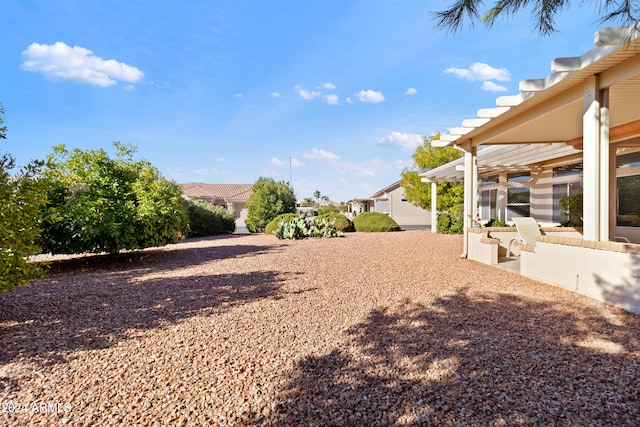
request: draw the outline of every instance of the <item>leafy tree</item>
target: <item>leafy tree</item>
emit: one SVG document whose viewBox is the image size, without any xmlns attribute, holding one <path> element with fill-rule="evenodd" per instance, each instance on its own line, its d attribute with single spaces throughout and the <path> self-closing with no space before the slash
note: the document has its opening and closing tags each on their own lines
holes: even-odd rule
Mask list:
<svg viewBox="0 0 640 427">
<path fill-rule="evenodd" d="M 45 213 L 45 223 L 42 241 L 44 249 L 52 253 L 118 252 L 123 249 L 137 249 L 163 245 L 175 242 L 181 233 L 188 234 L 188 217 L 182 201 L 180 188 L 173 182 L 166 179 L 146 160 L 133 161 L 134 147 L 115 142 L 116 156 L 112 159 L 104 149 L 83 151 L 79 149 L 68 151 L 64 145 L 55 146 L 48 158 L 45 174 L 49 183 L 49 195 Z"/>
<path fill-rule="evenodd" d="M 430 138 L 425 137 L 423 143 L 417 147 L 415 152 L 412 157 L 414 161 L 414 165 L 412 169 L 407 169 L 402 172 L 402 180 L 401 184 L 405 191 L 406 198 L 415 205 L 427 210 L 431 210 L 431 184 L 422 182 L 420 174 L 455 160 L 461 157 L 462 153 L 458 150 L 452 147 L 435 147 L 431 144 L 433 140 L 439 140 L 440 135 L 438 134 Z M 456 205 L 462 202 L 464 197 L 464 188 L 463 184 L 457 183 L 447 183 L 441 182 L 437 184 L 438 198 L 436 209 L 439 211 L 447 211 Z"/>
<path fill-rule="evenodd" d="M 41 231 L 40 224 L 41 220 L 40 207 L 45 201 L 45 186 L 40 174 L 43 165 L 42 161 L 34 161 L 19 170 L 16 176 L 12 176 L 9 172 L 15 168 L 15 159 L 8 154 L 3 154 L 0 158 L 0 293 L 9 292 L 17 286 L 26 286 L 29 280 L 40 276 L 42 272 L 38 265 L 29 261 L 29 257 L 39 253 L 40 249 L 36 243 Z M 0 139 L 6 139 L 7 126 L 1 126 L 0 131 Z M 0 126 L 4 123 L 4 108 L 0 103 Z"/>
<path fill-rule="evenodd" d="M 288 184 L 283 181 L 277 182 L 271 178 L 266 178 L 260 177 L 254 184 L 252 188 L 252 192 L 246 204 L 248 212 L 245 224 L 250 232 L 264 232 L 266 225 L 278 215 L 286 213 L 295 213 L 296 207 L 296 199 L 293 190 Z"/>
<path fill-rule="evenodd" d="M 532 10 L 535 24 L 535 30 L 542 35 L 548 35 L 556 31 L 555 16 L 564 9 L 569 7 L 572 2 L 568 0 L 496 0 L 491 7 L 485 9 L 483 0 L 455 0 L 448 9 L 434 13 L 437 27 L 449 32 L 457 32 L 462 28 L 465 18 L 470 20 L 472 25 L 477 22 L 482 22 L 489 27 L 493 26 L 499 18 L 512 16 Z M 599 22 L 619 21 L 624 25 L 634 25 L 637 30 L 640 11 L 635 1 L 631 0 L 598 0 L 587 2 L 580 2 L 580 8 L 589 2 L 594 8 L 596 13 L 600 14 Z"/>
</svg>

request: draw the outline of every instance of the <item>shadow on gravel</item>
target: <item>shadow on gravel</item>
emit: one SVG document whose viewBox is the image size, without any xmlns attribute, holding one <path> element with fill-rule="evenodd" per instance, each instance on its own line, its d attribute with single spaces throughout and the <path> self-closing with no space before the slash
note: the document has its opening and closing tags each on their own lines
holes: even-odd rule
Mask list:
<svg viewBox="0 0 640 427">
<path fill-rule="evenodd" d="M 563 307 L 549 302 L 542 303 L 511 295 L 488 297 L 470 296 L 462 291 L 428 306 L 407 301 L 400 306 L 372 311 L 366 321 L 347 330 L 353 344 L 319 357 L 309 357 L 298 362 L 288 386 L 280 393 L 274 417 L 267 419 L 256 416 L 256 424 L 285 425 L 483 425 L 489 426 L 524 425 L 640 425 L 640 346 L 639 342 L 640 318 L 622 313 L 618 316 L 625 324 L 613 323 L 588 306 Z"/>
<path fill-rule="evenodd" d="M 178 243 L 169 250 L 163 249 L 157 249 L 126 252 L 114 255 L 104 254 L 91 255 L 65 260 L 58 260 L 45 264 L 45 269 L 47 276 L 52 278 L 57 274 L 63 273 L 78 272 L 114 271 L 121 272 L 134 271 L 141 273 L 152 271 L 159 272 L 164 270 L 197 266 L 209 262 L 223 259 L 236 258 L 246 256 L 253 256 L 280 249 L 276 246 L 246 245 L 237 245 L 233 244 L 222 246 L 198 247 L 181 247 Z M 171 258 L 172 262 L 169 266 L 162 263 Z"/>
<path fill-rule="evenodd" d="M 196 275 L 186 272 L 182 275 L 179 269 L 215 259 L 254 254 L 274 249 L 269 247 L 241 246 L 184 249 L 178 252 L 143 252 L 115 257 L 95 257 L 57 266 L 57 271 L 69 273 L 64 276 L 55 274 L 38 285 L 38 291 L 22 288 L 0 297 L 0 364 L 17 359 L 29 360 L 43 365 L 63 362 L 69 353 L 78 350 L 107 348 L 142 331 L 164 326 L 171 322 L 197 315 L 204 315 L 265 298 L 283 298 L 282 284 L 292 274 L 273 271 L 260 271 L 230 274 L 204 274 Z M 156 273 L 166 271 L 166 277 L 148 279 L 143 276 L 150 271 Z M 179 257 L 170 263 L 163 263 L 164 256 Z M 177 275 L 170 276 L 168 269 L 178 269 Z"/>
</svg>

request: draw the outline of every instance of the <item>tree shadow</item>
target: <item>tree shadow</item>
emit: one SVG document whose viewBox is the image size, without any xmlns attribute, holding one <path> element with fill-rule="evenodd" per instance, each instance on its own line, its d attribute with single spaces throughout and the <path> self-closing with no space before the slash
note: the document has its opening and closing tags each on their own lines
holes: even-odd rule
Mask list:
<svg viewBox="0 0 640 427">
<path fill-rule="evenodd" d="M 118 254 L 92 254 L 73 256 L 68 259 L 58 259 L 51 261 L 41 262 L 48 276 L 65 273 L 76 272 L 117 271 L 135 271 L 139 272 L 150 271 L 158 272 L 163 270 L 197 266 L 208 262 L 225 259 L 259 255 L 268 252 L 280 250 L 279 246 L 251 245 L 246 245 L 230 243 L 229 245 L 188 247 L 178 244 L 160 248 L 122 252 Z M 211 241 L 211 238 L 202 238 L 200 239 L 190 239 L 189 243 Z M 169 259 L 173 260 L 170 265 L 163 263 Z M 218 236 L 215 240 L 222 240 Z"/>
<path fill-rule="evenodd" d="M 161 251 L 154 251 L 120 257 L 100 257 L 60 264 L 53 270 L 67 274 L 55 274 L 33 286 L 0 296 L 0 364 L 19 359 L 27 360 L 44 365 L 63 362 L 72 351 L 107 348 L 142 331 L 159 328 L 189 317 L 214 313 L 265 298 L 283 298 L 287 295 L 282 289 L 283 283 L 299 273 L 286 273 L 274 271 L 257 271 L 228 274 L 198 274 L 182 273 L 181 268 L 217 258 L 257 254 L 272 248 L 260 246 L 241 245 L 233 247 L 189 248 L 167 255 L 180 258 L 172 263 L 162 263 L 167 254 Z M 154 273 L 151 277 L 144 276 L 150 271 Z"/>
<path fill-rule="evenodd" d="M 365 321 L 346 331 L 348 345 L 321 356 L 307 357 L 296 364 L 288 384 L 279 394 L 274 415 L 269 419 L 259 418 L 258 423 L 277 425 L 635 425 L 640 422 L 640 364 L 639 317 L 620 312 L 626 324 L 613 323 L 588 306 L 570 308 L 511 295 L 477 296 L 461 291 L 452 296 L 441 298 L 430 306 L 407 301 L 396 307 L 373 310 Z"/>
<path fill-rule="evenodd" d="M 596 274 L 595 279 L 596 285 L 600 288 L 602 299 L 608 303 L 625 309 L 633 313 L 640 314 L 640 255 L 636 254 L 629 254 L 630 264 L 630 275 L 636 280 L 630 279 L 625 279 L 617 283 L 613 281 Z"/>
</svg>

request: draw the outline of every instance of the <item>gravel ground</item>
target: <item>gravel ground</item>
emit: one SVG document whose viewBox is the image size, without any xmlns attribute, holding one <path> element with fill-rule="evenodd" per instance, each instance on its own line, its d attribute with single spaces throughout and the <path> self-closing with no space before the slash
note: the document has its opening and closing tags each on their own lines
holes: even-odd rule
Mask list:
<svg viewBox="0 0 640 427">
<path fill-rule="evenodd" d="M 157 425 L 319 425 L 470 425 L 493 426 L 521 425 L 572 426 L 599 425 L 640 425 L 640 318 L 585 297 L 460 258 L 461 236 L 435 235 L 425 230 L 378 234 L 349 234 L 344 238 L 284 242 L 265 235 L 230 236 L 192 240 L 162 248 L 121 255 L 115 259 L 97 256 L 52 261 L 49 277 L 0 297 L 0 425 L 152 426 Z"/>
</svg>

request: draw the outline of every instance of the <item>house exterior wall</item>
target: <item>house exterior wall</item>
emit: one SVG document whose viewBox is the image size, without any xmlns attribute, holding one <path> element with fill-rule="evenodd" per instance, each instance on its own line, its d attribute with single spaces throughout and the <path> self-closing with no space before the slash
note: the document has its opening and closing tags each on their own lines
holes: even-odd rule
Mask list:
<svg viewBox="0 0 640 427">
<path fill-rule="evenodd" d="M 390 212 L 386 212 L 400 225 L 418 225 L 429 226 L 431 223 L 431 216 L 429 211 L 416 206 L 406 200 L 404 188 L 400 186 L 399 187 L 386 193 L 377 199 L 382 199 L 386 198 L 389 200 Z"/>
<path fill-rule="evenodd" d="M 575 239 L 576 246 L 538 241 L 534 251 L 522 251 L 521 258 L 521 275 L 537 280 L 560 286 L 596 299 L 622 308 L 633 313 L 640 314 L 640 254 L 623 251 L 595 248 L 596 244 L 623 245 L 612 242 L 591 242 Z"/>
</svg>

